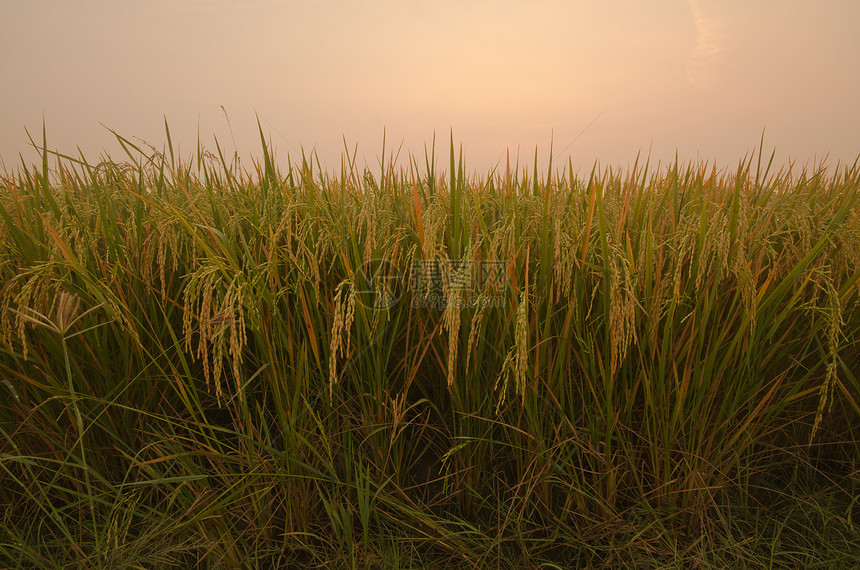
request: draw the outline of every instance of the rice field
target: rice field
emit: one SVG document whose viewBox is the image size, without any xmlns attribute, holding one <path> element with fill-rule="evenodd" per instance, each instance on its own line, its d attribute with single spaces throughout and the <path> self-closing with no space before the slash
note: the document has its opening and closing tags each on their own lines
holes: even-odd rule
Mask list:
<svg viewBox="0 0 860 570">
<path fill-rule="evenodd" d="M 3 173 L 0 198 L 0 565 L 11 567 L 548 567 L 851 567 L 860 564 L 860 431 L 860 164 L 777 169 L 760 150 L 727 171 L 700 164 L 638 164 L 630 169 L 597 168 L 580 178 L 570 164 L 504 164 L 490 173 L 472 173 L 455 146 L 397 160 L 383 149 L 379 166 L 368 170 L 346 152 L 339 171 L 324 171 L 312 154 L 279 169 L 264 139 L 260 158 L 247 166 L 218 147 L 181 158 L 171 147 L 160 152 L 118 136 L 128 156 L 96 163 L 41 148 L 42 162 Z"/>
</svg>

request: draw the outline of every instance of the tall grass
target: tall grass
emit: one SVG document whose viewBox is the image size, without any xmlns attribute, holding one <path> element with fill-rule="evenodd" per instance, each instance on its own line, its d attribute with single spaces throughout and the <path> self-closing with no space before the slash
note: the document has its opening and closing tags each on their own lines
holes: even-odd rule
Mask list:
<svg viewBox="0 0 860 570">
<path fill-rule="evenodd" d="M 128 160 L 90 163 L 41 148 L 42 163 L 4 174 L 0 196 L 0 336 L 0 495 L 3 507 L 0 558 L 9 566 L 250 566 L 283 565 L 410 566 L 416 564 L 517 567 L 524 564 L 678 566 L 857 564 L 860 547 L 856 523 L 860 352 L 860 171 L 859 166 L 772 171 L 759 157 L 726 172 L 696 164 L 597 170 L 580 180 L 570 164 L 545 175 L 509 164 L 486 175 L 471 174 L 451 140 L 446 171 L 437 166 L 435 147 L 400 164 L 383 154 L 382 171 L 361 170 L 347 154 L 339 174 L 325 173 L 310 155 L 281 172 L 264 140 L 261 159 L 250 166 L 201 149 L 184 162 L 173 152 L 168 131 L 165 151 L 144 150 L 119 136 Z"/>
</svg>

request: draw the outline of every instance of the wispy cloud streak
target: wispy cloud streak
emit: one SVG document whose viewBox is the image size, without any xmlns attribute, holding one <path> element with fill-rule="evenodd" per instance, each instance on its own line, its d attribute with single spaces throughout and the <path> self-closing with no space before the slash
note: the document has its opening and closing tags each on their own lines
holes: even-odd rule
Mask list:
<svg viewBox="0 0 860 570">
<path fill-rule="evenodd" d="M 722 30 L 722 22 L 713 16 L 701 0 L 687 0 L 694 20 L 696 31 L 696 43 L 688 59 L 687 66 L 687 74 L 689 82 L 697 87 L 706 87 L 714 78 L 713 66 L 722 52 L 725 36 Z"/>
</svg>

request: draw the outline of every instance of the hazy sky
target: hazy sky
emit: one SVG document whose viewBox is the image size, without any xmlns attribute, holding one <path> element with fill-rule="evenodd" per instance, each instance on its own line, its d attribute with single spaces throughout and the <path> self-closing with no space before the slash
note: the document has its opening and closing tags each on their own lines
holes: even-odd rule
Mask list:
<svg viewBox="0 0 860 570">
<path fill-rule="evenodd" d="M 357 142 L 359 164 L 378 165 L 384 128 L 387 149 L 400 147 L 421 157 L 435 130 L 440 157 L 447 161 L 449 130 L 464 147 L 468 169 L 486 172 L 509 150 L 531 163 L 536 147 L 543 161 L 550 147 L 587 169 L 595 160 L 627 167 L 641 150 L 656 159 L 706 159 L 730 167 L 757 146 L 764 128 L 766 146 L 782 161 L 792 157 L 801 163 L 829 153 L 832 161 L 853 161 L 860 153 L 860 76 L 857 59 L 860 54 L 860 4 L 857 0 L 781 1 L 706 0 L 604 1 L 519 0 L 469 1 L 250 0 L 246 1 L 0 0 L 0 98 L 0 156 L 8 168 L 35 158 L 24 129 L 39 138 L 44 117 L 50 148 L 74 154 L 78 146 L 95 163 L 102 151 L 123 158 L 106 126 L 129 138 L 138 137 L 162 148 L 166 116 L 174 141 L 188 157 L 200 140 L 214 150 L 214 136 L 226 151 L 259 156 L 258 116 L 280 159 L 314 147 L 328 167 L 338 167 L 345 139 L 351 151 Z"/>
</svg>

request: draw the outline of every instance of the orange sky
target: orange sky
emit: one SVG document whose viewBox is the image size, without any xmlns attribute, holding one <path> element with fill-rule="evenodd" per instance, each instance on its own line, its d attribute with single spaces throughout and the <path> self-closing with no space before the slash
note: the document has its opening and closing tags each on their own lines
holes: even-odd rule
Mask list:
<svg viewBox="0 0 860 570">
<path fill-rule="evenodd" d="M 829 153 L 832 161 L 852 162 L 860 153 L 860 81 L 856 59 L 860 52 L 860 3 L 855 0 L 758 2 L 702 0 L 662 0 L 643 2 L 408 0 L 372 2 L 353 0 L 76 1 L 4 0 L 0 7 L 0 53 L 3 84 L 0 112 L 0 156 L 8 169 L 19 162 L 18 153 L 34 161 L 24 128 L 39 137 L 44 116 L 50 147 L 71 154 L 79 146 L 93 163 L 104 149 L 116 160 L 124 158 L 103 124 L 130 138 L 139 137 L 160 148 L 164 143 L 163 118 L 186 156 L 196 147 L 198 130 L 204 145 L 214 149 L 213 136 L 231 153 L 235 145 L 242 155 L 258 155 L 257 115 L 281 158 L 314 148 L 327 166 L 338 167 L 345 137 L 350 148 L 359 144 L 359 163 L 377 167 L 385 130 L 388 147 L 420 155 L 436 131 L 440 158 L 446 161 L 449 129 L 464 147 L 469 170 L 487 171 L 510 149 L 530 164 L 536 149 L 544 162 L 552 140 L 556 157 L 570 155 L 578 168 L 588 170 L 595 160 L 624 167 L 642 150 L 656 160 L 705 159 L 730 167 L 757 146 L 764 128 L 768 150 L 776 149 L 778 162 L 791 158 L 802 163 Z M 232 136 L 221 107 L 229 114 Z"/>
</svg>

